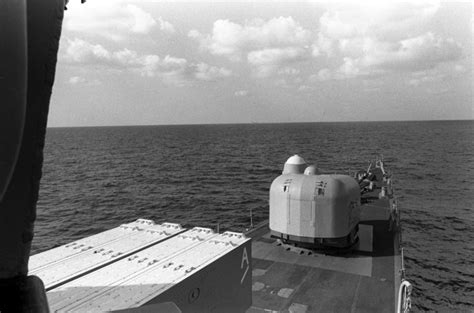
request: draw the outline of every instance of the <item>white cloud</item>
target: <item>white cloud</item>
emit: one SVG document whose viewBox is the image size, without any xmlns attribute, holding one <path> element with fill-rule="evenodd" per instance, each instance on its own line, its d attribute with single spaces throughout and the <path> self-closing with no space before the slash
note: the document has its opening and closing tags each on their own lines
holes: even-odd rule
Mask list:
<svg viewBox="0 0 474 313">
<path fill-rule="evenodd" d="M 449 67 L 445 66 L 444 68 L 436 68 L 414 72 L 410 74 L 407 78 L 406 83 L 412 86 L 428 85 L 429 83 L 438 82 L 442 82 L 445 86 L 447 81 L 451 81 L 451 79 L 462 76 L 467 72 L 466 68 L 460 64 L 456 64 Z"/>
<path fill-rule="evenodd" d="M 249 92 L 246 90 L 238 90 L 240 91 L 236 91 L 234 94 L 235 96 L 240 97 L 247 96 Z"/>
<path fill-rule="evenodd" d="M 82 77 L 76 76 L 74 76 L 69 78 L 68 82 L 73 85 L 81 83 L 84 83 L 86 80 Z"/>
<path fill-rule="evenodd" d="M 203 35 L 198 31 L 195 29 L 193 29 L 188 32 L 188 37 L 198 41 L 203 39 Z"/>
<path fill-rule="evenodd" d="M 129 70 L 138 73 L 143 76 L 149 77 L 160 76 L 165 82 L 176 85 L 184 85 L 192 79 L 211 81 L 217 78 L 227 77 L 231 75 L 231 71 L 225 68 L 213 66 L 203 63 L 191 63 L 183 58 L 179 58 L 167 55 L 163 58 L 153 54 L 141 55 L 134 51 L 126 48 L 116 51 L 110 51 L 98 44 L 95 45 L 83 40 L 82 39 L 67 40 L 65 52 L 61 57 L 61 60 L 69 64 L 75 65 L 79 64 L 118 70 Z"/>
<path fill-rule="evenodd" d="M 466 67 L 460 64 L 455 64 L 453 68 L 454 71 L 458 73 L 463 73 L 467 72 L 467 71 Z"/>
<path fill-rule="evenodd" d="M 169 22 L 162 19 L 160 16 L 158 20 L 160 25 L 160 30 L 161 30 L 168 33 L 175 33 L 176 31 L 174 26 Z"/>
<path fill-rule="evenodd" d="M 306 51 L 300 48 L 292 47 L 285 48 L 275 48 L 252 51 L 248 53 L 247 57 L 248 63 L 255 67 L 255 74 L 259 77 L 267 77 L 273 73 L 277 68 L 283 65 L 300 60 L 305 58 Z"/>
<path fill-rule="evenodd" d="M 279 70 L 278 69 L 278 74 L 283 75 L 288 75 L 292 76 L 300 74 L 300 70 L 296 68 L 292 67 L 284 67 Z"/>
<path fill-rule="evenodd" d="M 188 61 L 186 60 L 187 59 L 174 57 L 168 55 L 160 62 L 159 66 L 160 70 L 166 72 L 178 71 L 183 69 L 187 67 L 188 65 Z"/>
<path fill-rule="evenodd" d="M 310 86 L 306 85 L 302 85 L 298 87 L 298 91 L 302 92 L 305 91 L 310 90 L 311 88 Z"/>
<path fill-rule="evenodd" d="M 398 2 L 374 2 L 376 1 L 354 5 L 346 4 L 338 4 L 334 5 L 324 14 L 320 17 L 320 24 L 321 34 L 330 39 L 339 39 L 359 37 L 369 37 L 392 42 L 418 35 L 427 32 L 428 22 L 434 17 L 440 6 L 438 2 L 434 1 Z"/>
<path fill-rule="evenodd" d="M 451 39 L 444 39 L 435 35 L 431 31 L 422 35 L 400 41 L 393 45 L 387 45 L 383 47 L 376 47 L 368 49 L 362 60 L 366 66 L 375 66 L 383 68 L 415 70 L 432 68 L 440 63 L 452 60 L 456 60 L 462 56 L 462 50 L 461 46 Z"/>
<path fill-rule="evenodd" d="M 128 4 L 123 1 L 90 1 L 83 5 L 70 3 L 71 8 L 65 13 L 64 26 L 67 30 L 95 36 L 101 36 L 111 40 L 118 41 L 123 40 L 127 35 L 148 34 L 157 23 L 153 17 L 142 9 L 137 6 L 132 4 Z"/>
<path fill-rule="evenodd" d="M 64 56 L 64 60 L 72 62 L 82 62 L 86 63 L 92 61 L 96 59 L 107 59 L 110 57 L 110 53 L 103 46 L 98 44 L 96 45 L 91 44 L 88 42 L 77 38 L 73 40 L 67 39 L 66 50 Z"/>
<path fill-rule="evenodd" d="M 194 74 L 196 78 L 201 80 L 208 81 L 214 80 L 217 78 L 227 77 L 231 75 L 231 71 L 225 68 L 220 68 L 215 66 L 211 66 L 205 63 L 202 63 L 202 62 L 195 65 L 195 72 Z"/>
<path fill-rule="evenodd" d="M 153 76 L 155 71 L 159 64 L 160 58 L 156 55 L 138 55 L 137 52 L 127 49 L 126 48 L 118 51 L 110 52 L 101 45 L 97 44 L 92 44 L 86 41 L 77 38 L 73 40 L 67 40 L 65 54 L 61 57 L 65 62 L 73 64 L 85 64 L 102 66 L 106 66 L 118 69 L 132 69 L 136 70 L 141 74 L 145 76 Z"/>
<path fill-rule="evenodd" d="M 342 64 L 335 68 L 320 70 L 317 77 L 321 80 L 351 78 L 359 76 L 368 76 L 395 71 L 418 71 L 433 68 L 442 63 L 456 60 L 462 57 L 462 47 L 452 39 L 446 38 L 429 31 L 429 23 L 433 18 L 439 7 L 438 3 L 428 2 L 379 4 L 374 2 L 366 5 L 360 5 L 356 7 L 337 7 L 325 13 L 320 19 L 320 31 L 313 45 L 313 56 L 319 56 L 323 54 L 330 58 L 342 59 Z"/>
<path fill-rule="evenodd" d="M 68 82 L 72 85 L 76 85 L 95 86 L 99 85 L 102 83 L 97 79 L 93 79 L 89 80 L 83 77 L 79 76 L 73 76 L 69 78 Z"/>
<path fill-rule="evenodd" d="M 312 56 L 315 57 L 319 57 L 321 55 L 321 51 L 320 46 L 319 48 L 317 44 L 313 44 L 311 47 L 312 51 Z"/>
<path fill-rule="evenodd" d="M 202 49 L 209 51 L 211 54 L 227 56 L 232 60 L 239 60 L 243 54 L 253 50 L 259 50 L 273 48 L 296 47 L 301 47 L 309 43 L 310 37 L 310 32 L 302 27 L 291 17 L 279 17 L 265 21 L 261 19 L 255 19 L 246 21 L 243 25 L 226 20 L 218 20 L 214 22 L 211 34 L 204 35 L 195 30 L 191 30 L 188 34 L 189 37 L 199 41 Z"/>
<path fill-rule="evenodd" d="M 309 79 L 314 82 L 314 81 L 319 80 L 324 81 L 332 79 L 333 76 L 331 70 L 327 69 L 329 68 L 325 68 L 318 71 L 317 75 L 311 75 Z"/>
</svg>

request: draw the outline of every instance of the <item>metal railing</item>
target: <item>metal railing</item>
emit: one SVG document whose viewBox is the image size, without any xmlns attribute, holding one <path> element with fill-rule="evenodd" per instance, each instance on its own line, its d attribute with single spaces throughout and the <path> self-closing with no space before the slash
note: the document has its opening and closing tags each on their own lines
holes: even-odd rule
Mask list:
<svg viewBox="0 0 474 313">
<path fill-rule="evenodd" d="M 397 313 L 406 313 L 410 312 L 411 308 L 411 297 L 412 287 L 411 283 L 406 280 L 403 279 L 400 285 L 398 296 L 398 302 Z"/>
</svg>

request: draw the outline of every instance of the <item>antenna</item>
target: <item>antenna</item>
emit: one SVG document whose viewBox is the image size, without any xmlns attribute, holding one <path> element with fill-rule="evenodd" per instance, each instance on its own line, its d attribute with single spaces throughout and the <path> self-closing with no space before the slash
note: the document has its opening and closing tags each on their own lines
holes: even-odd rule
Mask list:
<svg viewBox="0 0 474 313">
<path fill-rule="evenodd" d="M 252 208 L 250 208 L 250 228 L 251 228 L 255 227 L 253 225 L 253 219 Z"/>
</svg>

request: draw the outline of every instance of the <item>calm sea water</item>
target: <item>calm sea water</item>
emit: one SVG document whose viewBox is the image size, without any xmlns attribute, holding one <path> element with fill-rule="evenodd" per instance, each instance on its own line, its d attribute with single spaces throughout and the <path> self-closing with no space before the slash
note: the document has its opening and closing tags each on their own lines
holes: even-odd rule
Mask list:
<svg viewBox="0 0 474 313">
<path fill-rule="evenodd" d="M 447 312 L 470 311 L 474 309 L 474 192 L 472 184 L 474 180 L 474 121 L 439 121 L 433 122 L 390 122 L 228 125 L 74 128 L 48 129 L 46 141 L 44 171 L 40 194 L 33 254 L 116 226 L 140 217 L 161 221 L 178 222 L 184 225 L 197 225 L 215 228 L 219 222 L 221 229 L 243 230 L 249 226 L 249 210 L 252 209 L 255 223 L 268 217 L 268 190 L 273 179 L 280 174 L 283 163 L 290 156 L 296 153 L 323 169 L 345 172 L 367 167 L 367 161 L 382 153 L 388 166 L 392 171 L 401 209 L 407 274 L 414 285 L 414 307 L 416 311 L 434 311 Z"/>
</svg>

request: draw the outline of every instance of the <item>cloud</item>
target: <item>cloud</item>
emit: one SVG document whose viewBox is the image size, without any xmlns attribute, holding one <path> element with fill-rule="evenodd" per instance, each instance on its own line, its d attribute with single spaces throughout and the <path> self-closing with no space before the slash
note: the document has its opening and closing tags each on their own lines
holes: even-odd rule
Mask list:
<svg viewBox="0 0 474 313">
<path fill-rule="evenodd" d="M 73 40 L 67 39 L 66 48 L 67 46 L 64 56 L 64 60 L 72 62 L 82 62 L 84 63 L 91 62 L 96 59 L 98 60 L 103 59 L 110 59 L 110 53 L 103 46 L 98 44 L 96 45 L 91 44 L 88 42 L 77 38 Z"/>
<path fill-rule="evenodd" d="M 160 30 L 169 33 L 175 33 L 176 31 L 174 26 L 169 22 L 162 19 L 160 16 L 158 20 L 160 25 Z"/>
<path fill-rule="evenodd" d="M 283 75 L 288 75 L 292 76 L 300 74 L 300 70 L 296 68 L 292 67 L 284 67 L 279 70 L 278 69 L 278 74 Z"/>
<path fill-rule="evenodd" d="M 381 68 L 397 69 L 416 70 L 433 68 L 440 63 L 459 59 L 462 55 L 462 47 L 452 39 L 445 39 L 428 32 L 422 35 L 400 41 L 394 44 L 373 44 L 368 46 L 365 55 L 360 59 L 364 66 L 375 66 Z"/>
<path fill-rule="evenodd" d="M 76 85 L 95 86 L 100 85 L 101 83 L 98 79 L 94 79 L 90 80 L 83 78 L 85 77 L 77 76 L 73 76 L 69 78 L 68 83 L 72 85 Z"/>
<path fill-rule="evenodd" d="M 247 96 L 249 92 L 246 90 L 240 90 L 238 91 L 237 91 L 233 94 L 237 97 L 240 97 Z"/>
<path fill-rule="evenodd" d="M 211 34 L 204 35 L 196 30 L 191 30 L 188 34 L 189 37 L 199 41 L 201 48 L 215 55 L 220 55 L 225 56 L 232 60 L 240 60 L 243 54 L 253 50 L 259 50 L 272 48 L 299 47 L 306 45 L 310 40 L 310 32 L 302 27 L 291 17 L 279 17 L 265 21 L 261 19 L 254 19 L 247 21 L 243 24 L 234 23 L 228 20 L 218 20 L 214 22 Z"/>
<path fill-rule="evenodd" d="M 100 36 L 115 41 L 123 40 L 127 35 L 148 34 L 157 23 L 151 15 L 135 5 L 124 3 L 124 1 L 91 1 L 83 5 L 71 3 L 69 4 L 70 8 L 65 15 L 64 26 L 67 30 L 95 36 Z M 160 28 L 169 28 L 170 23 L 160 20 Z"/>
<path fill-rule="evenodd" d="M 83 77 L 75 76 L 74 76 L 69 78 L 68 82 L 73 85 L 86 82 L 86 81 Z"/>
<path fill-rule="evenodd" d="M 463 65 L 459 64 L 455 64 L 448 67 L 446 66 L 442 68 L 436 68 L 414 72 L 410 73 L 410 74 L 407 78 L 406 82 L 408 85 L 416 87 L 422 85 L 426 85 L 429 83 L 438 82 L 442 82 L 444 84 L 454 78 L 463 76 L 468 71 Z"/>
<path fill-rule="evenodd" d="M 163 59 L 154 54 L 141 55 L 134 51 L 126 48 L 116 51 L 110 51 L 98 44 L 92 44 L 84 40 L 77 38 L 73 40 L 67 40 L 65 51 L 61 56 L 61 61 L 71 65 L 76 65 L 100 67 L 112 70 L 127 70 L 138 73 L 142 76 L 149 77 L 160 76 L 164 82 L 180 86 L 184 85 L 192 80 L 211 81 L 217 78 L 227 77 L 231 75 L 231 71 L 225 68 L 221 67 L 212 66 L 202 62 L 198 63 L 190 63 L 185 59 L 166 55 Z"/>
<path fill-rule="evenodd" d="M 282 65 L 301 60 L 305 58 L 306 51 L 302 48 L 290 47 L 285 48 L 275 48 L 252 51 L 248 53 L 247 59 L 248 63 L 254 66 L 255 70 L 255 74 L 259 77 L 267 77 L 273 73 L 276 69 Z"/>
<path fill-rule="evenodd" d="M 374 3 L 352 7 L 337 7 L 323 14 L 320 19 L 320 30 L 316 39 L 312 46 L 314 58 L 324 56 L 338 60 L 342 60 L 342 64 L 335 68 L 320 69 L 317 76 L 319 80 L 340 79 L 351 78 L 361 76 L 371 76 L 396 71 L 403 71 L 410 72 L 431 69 L 443 63 L 460 59 L 463 55 L 461 46 L 451 38 L 444 38 L 439 35 L 429 31 L 429 24 L 433 19 L 439 7 L 438 3 L 428 2 L 417 2 L 413 4 L 405 3 L 378 4 Z"/>
<path fill-rule="evenodd" d="M 419 1 L 411 3 L 407 2 L 380 2 L 370 2 L 356 5 L 344 4 L 333 5 L 320 17 L 320 31 L 323 36 L 330 39 L 337 40 L 358 37 L 369 37 L 392 42 L 411 37 L 416 36 L 427 31 L 428 24 L 440 8 L 439 3 L 434 1 Z"/>
<path fill-rule="evenodd" d="M 466 67 L 460 64 L 455 64 L 453 68 L 454 71 L 458 73 L 463 73 L 467 72 L 467 71 Z"/>
<path fill-rule="evenodd" d="M 138 55 L 135 51 L 127 49 L 111 52 L 99 44 L 92 44 L 86 41 L 76 38 L 75 40 L 67 40 L 65 52 L 61 57 L 61 59 L 70 64 L 84 64 L 109 67 L 117 69 L 132 69 L 137 71 L 144 76 L 153 76 L 155 71 L 160 64 L 160 58 L 156 55 Z"/>
<path fill-rule="evenodd" d="M 301 85 L 298 87 L 298 91 L 302 92 L 305 91 L 310 90 L 311 88 L 310 86 L 306 85 Z"/>
<path fill-rule="evenodd" d="M 225 68 L 213 66 L 200 62 L 202 63 L 199 63 L 194 66 L 195 70 L 194 76 L 198 79 L 206 81 L 210 81 L 214 80 L 218 78 L 226 77 L 230 76 L 232 72 L 229 70 Z"/>
</svg>

